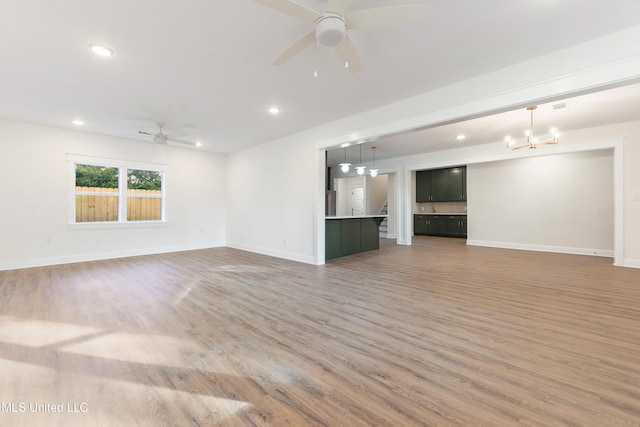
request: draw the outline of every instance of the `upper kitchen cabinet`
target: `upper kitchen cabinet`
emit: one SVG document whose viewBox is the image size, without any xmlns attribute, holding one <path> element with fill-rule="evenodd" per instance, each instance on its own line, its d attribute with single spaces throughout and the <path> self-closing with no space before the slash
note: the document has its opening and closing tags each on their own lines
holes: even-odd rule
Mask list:
<svg viewBox="0 0 640 427">
<path fill-rule="evenodd" d="M 451 168 L 416 171 L 416 203 L 433 202 L 443 202 L 466 201 L 466 166 L 460 166 Z"/>
<path fill-rule="evenodd" d="M 426 202 L 430 202 L 432 197 L 431 192 L 431 186 L 432 174 L 430 169 L 426 171 L 416 171 L 416 202 L 419 203 Z"/>
<path fill-rule="evenodd" d="M 446 192 L 445 201 L 462 201 L 466 200 L 466 166 L 458 167 L 446 169 Z"/>
</svg>

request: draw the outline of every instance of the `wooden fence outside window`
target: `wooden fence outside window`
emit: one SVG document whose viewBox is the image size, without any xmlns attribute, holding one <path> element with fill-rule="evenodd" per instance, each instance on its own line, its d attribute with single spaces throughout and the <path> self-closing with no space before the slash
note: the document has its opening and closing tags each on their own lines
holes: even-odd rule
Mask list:
<svg viewBox="0 0 640 427">
<path fill-rule="evenodd" d="M 76 222 L 97 222 L 118 221 L 119 201 L 118 188 L 112 188 L 80 187 L 76 187 L 75 206 Z M 161 220 L 162 211 L 162 192 L 159 190 L 137 190 L 129 189 L 127 195 L 127 221 L 146 221 Z"/>
</svg>

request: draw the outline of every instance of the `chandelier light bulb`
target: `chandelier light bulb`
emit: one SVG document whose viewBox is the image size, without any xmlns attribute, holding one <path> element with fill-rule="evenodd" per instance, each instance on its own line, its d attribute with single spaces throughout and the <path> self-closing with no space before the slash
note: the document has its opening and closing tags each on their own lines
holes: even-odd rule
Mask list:
<svg viewBox="0 0 640 427">
<path fill-rule="evenodd" d="M 360 175 L 364 175 L 365 171 L 365 166 L 359 166 L 357 167 L 356 168 L 357 174 Z"/>
<path fill-rule="evenodd" d="M 350 167 L 350 163 L 341 163 L 340 165 L 342 172 L 346 173 L 349 172 Z"/>
<path fill-rule="evenodd" d="M 370 176 L 372 177 L 376 177 L 378 173 L 378 170 L 376 169 L 371 169 L 370 172 Z"/>
</svg>

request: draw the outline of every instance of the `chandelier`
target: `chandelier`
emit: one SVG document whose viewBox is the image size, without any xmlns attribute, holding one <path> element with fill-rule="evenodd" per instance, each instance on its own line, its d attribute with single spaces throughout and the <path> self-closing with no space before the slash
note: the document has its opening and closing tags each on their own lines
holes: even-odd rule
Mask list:
<svg viewBox="0 0 640 427">
<path fill-rule="evenodd" d="M 530 128 L 525 132 L 526 140 L 527 141 L 517 144 L 515 140 L 509 136 L 504 139 L 507 143 L 507 147 L 514 150 L 525 148 L 535 149 L 538 145 L 551 144 L 558 144 L 558 138 L 559 134 L 555 128 L 550 129 L 551 137 L 544 140 L 539 140 L 539 138 L 534 136 L 533 129 L 533 112 L 538 107 L 534 105 L 527 107 L 527 110 L 530 111 Z"/>
</svg>

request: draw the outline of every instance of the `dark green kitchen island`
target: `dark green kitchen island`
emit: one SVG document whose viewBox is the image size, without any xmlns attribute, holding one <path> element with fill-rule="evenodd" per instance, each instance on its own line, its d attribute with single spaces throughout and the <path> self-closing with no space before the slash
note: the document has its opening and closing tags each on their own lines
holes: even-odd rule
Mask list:
<svg viewBox="0 0 640 427">
<path fill-rule="evenodd" d="M 367 251 L 379 249 L 379 226 L 386 217 L 386 215 L 365 215 L 361 216 L 351 216 L 325 217 L 325 259 L 328 260 L 344 256 Z"/>
</svg>

